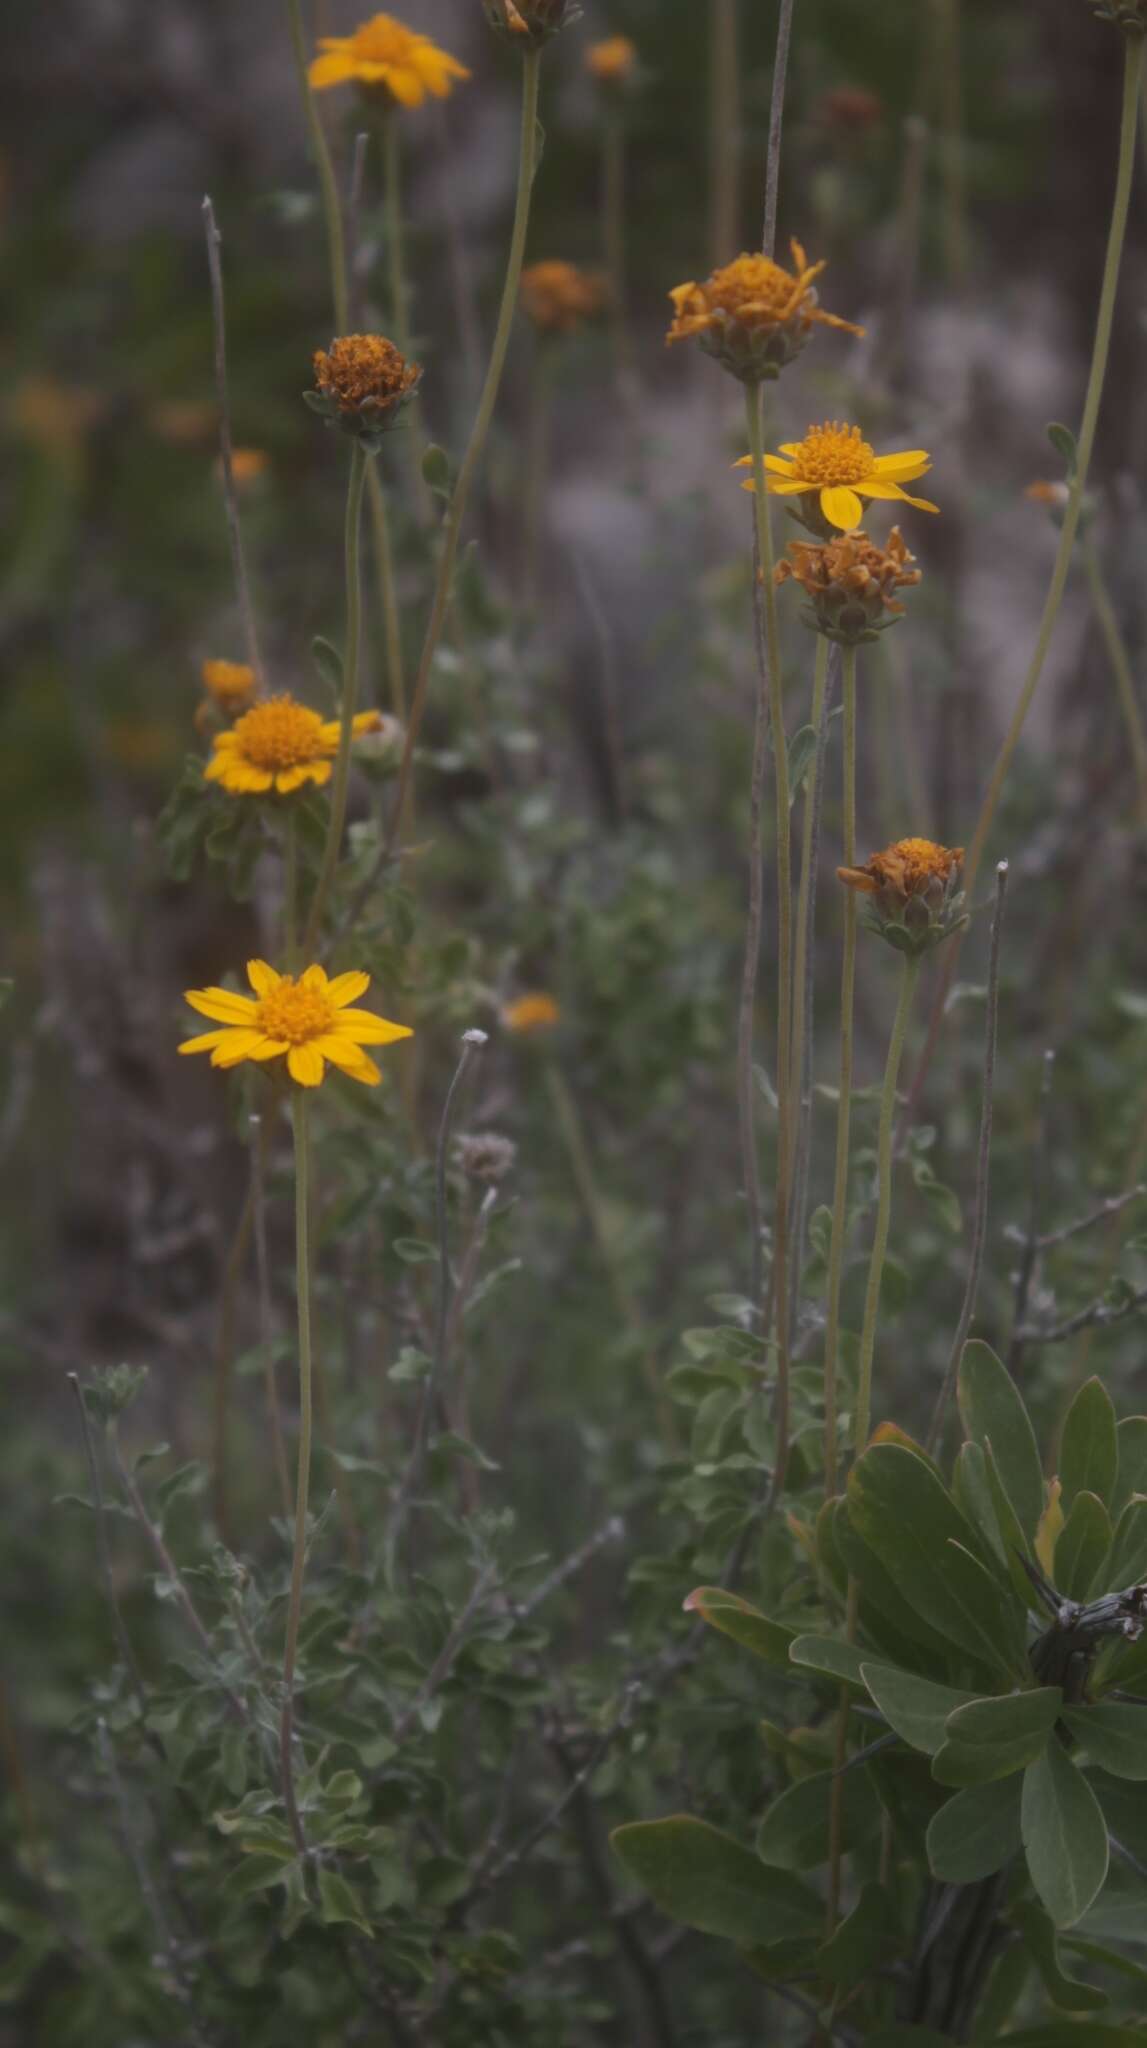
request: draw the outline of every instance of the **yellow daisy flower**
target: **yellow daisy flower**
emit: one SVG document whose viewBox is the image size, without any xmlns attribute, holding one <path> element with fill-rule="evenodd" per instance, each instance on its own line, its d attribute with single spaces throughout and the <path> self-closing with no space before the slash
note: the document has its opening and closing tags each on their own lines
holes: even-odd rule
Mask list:
<svg viewBox="0 0 1147 2048">
<path fill-rule="evenodd" d="M 931 457 L 924 451 L 906 451 L 880 456 L 861 437 L 859 428 L 834 421 L 810 428 L 803 442 L 781 444 L 781 455 L 765 455 L 768 493 L 777 495 L 816 494 L 824 520 L 838 530 L 849 531 L 859 526 L 864 515 L 862 499 L 897 500 L 935 514 L 940 510 L 932 502 L 910 496 L 901 486 L 931 469 Z M 736 466 L 751 467 L 752 456 L 745 456 Z M 752 477 L 743 488 L 754 489 Z"/>
<path fill-rule="evenodd" d="M 388 93 L 396 104 L 409 108 L 421 107 L 428 94 L 440 99 L 451 93 L 455 82 L 470 78 L 470 71 L 424 35 L 410 30 L 389 14 L 379 13 L 358 27 L 350 37 L 320 37 L 321 54 L 312 61 L 309 73 L 311 88 L 321 90 L 351 82 Z"/>
<path fill-rule="evenodd" d="M 388 1044 L 412 1035 L 410 1028 L 389 1021 L 368 1010 L 350 1007 L 369 988 L 369 974 L 351 971 L 329 979 L 321 965 L 309 965 L 298 978 L 279 974 L 263 960 L 247 962 L 248 981 L 255 993 L 253 999 L 218 987 L 184 992 L 190 1006 L 222 1027 L 188 1040 L 179 1047 L 180 1054 L 210 1052 L 212 1065 L 227 1069 L 247 1060 L 266 1062 L 285 1057 L 288 1075 L 302 1088 L 321 1085 L 327 1061 L 357 1081 L 374 1087 L 382 1079 L 379 1068 L 363 1049 L 366 1045 Z"/>
<path fill-rule="evenodd" d="M 290 793 L 309 781 L 321 787 L 330 780 L 341 728 L 337 720 L 327 721 L 285 693 L 256 704 L 228 730 L 214 735 L 212 757 L 203 771 L 206 779 L 219 782 L 229 794 Z M 377 731 L 382 724 L 378 711 L 360 713 L 353 721 L 354 737 Z"/>
</svg>

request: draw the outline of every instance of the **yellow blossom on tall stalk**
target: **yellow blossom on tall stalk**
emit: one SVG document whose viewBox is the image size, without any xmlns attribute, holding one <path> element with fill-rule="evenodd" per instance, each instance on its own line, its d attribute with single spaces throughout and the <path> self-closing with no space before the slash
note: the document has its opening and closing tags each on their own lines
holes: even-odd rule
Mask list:
<svg viewBox="0 0 1147 2048">
<path fill-rule="evenodd" d="M 404 108 L 418 108 L 429 95 L 442 100 L 453 90 L 456 83 L 470 78 L 469 70 L 423 34 L 411 30 L 388 13 L 378 13 L 348 36 L 319 38 L 320 53 L 309 66 L 309 81 L 313 90 L 323 90 L 351 82 Z"/>
<path fill-rule="evenodd" d="M 301 1087 L 310 1088 L 323 1083 L 327 1062 L 365 1085 L 374 1086 L 381 1080 L 381 1071 L 362 1048 L 392 1043 L 412 1035 L 410 1028 L 385 1019 L 368 1010 L 351 1007 L 370 985 L 369 974 L 351 971 L 329 979 L 321 965 L 309 965 L 298 977 L 281 974 L 257 958 L 246 965 L 253 998 L 218 987 L 184 992 L 191 1007 L 220 1027 L 182 1043 L 180 1054 L 210 1052 L 212 1066 L 229 1068 L 246 1061 L 265 1063 L 283 1059 L 289 1076 Z"/>
<path fill-rule="evenodd" d="M 933 466 L 928 452 L 914 449 L 881 456 L 862 437 L 858 427 L 833 420 L 810 428 L 802 442 L 781 444 L 781 454 L 764 457 L 770 495 L 801 495 L 807 503 L 801 508 L 806 521 L 819 531 L 822 525 L 847 532 L 859 526 L 864 514 L 862 499 L 895 500 L 935 514 L 940 509 L 929 501 L 909 496 L 902 485 L 923 475 Z M 752 455 L 741 458 L 737 467 L 752 467 Z M 755 482 L 750 476 L 742 487 L 753 491 Z"/>
<path fill-rule="evenodd" d="M 239 446 L 232 450 L 231 463 L 232 477 L 237 486 L 243 486 L 258 481 L 268 470 L 270 458 L 266 451 L 255 447 Z M 216 464 L 217 469 L 221 475 L 221 464 Z"/>
<path fill-rule="evenodd" d="M 815 282 L 826 267 L 824 261 L 810 265 L 801 243 L 792 240 L 793 271 L 760 254 L 743 254 L 713 273 L 705 283 L 687 282 L 669 292 L 675 313 L 667 338 L 668 343 L 697 337 L 703 349 L 746 384 L 774 378 L 803 349 L 816 323 L 861 336 L 863 329 L 820 308 Z"/>
<path fill-rule="evenodd" d="M 540 331 L 552 333 L 570 333 L 601 313 L 606 301 L 607 291 L 603 280 L 567 261 L 555 259 L 538 262 L 523 269 L 520 284 L 521 303 L 529 318 Z"/>
<path fill-rule="evenodd" d="M 329 721 L 285 693 L 252 706 L 230 729 L 214 735 L 213 754 L 204 771 L 205 779 L 218 782 L 229 795 L 241 795 L 270 793 L 288 794 L 309 782 L 321 787 L 330 780 L 340 737 L 340 721 Z M 379 731 L 382 723 L 380 713 L 371 710 L 354 717 L 352 731 L 355 737 Z"/>
</svg>

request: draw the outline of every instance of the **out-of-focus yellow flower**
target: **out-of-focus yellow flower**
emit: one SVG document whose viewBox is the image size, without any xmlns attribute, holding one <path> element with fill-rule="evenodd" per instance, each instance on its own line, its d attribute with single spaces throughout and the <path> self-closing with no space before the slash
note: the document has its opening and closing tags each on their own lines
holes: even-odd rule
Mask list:
<svg viewBox="0 0 1147 2048">
<path fill-rule="evenodd" d="M 201 669 L 201 680 L 208 695 L 215 705 L 227 715 L 232 716 L 249 705 L 255 693 L 257 678 L 254 670 L 250 665 L 222 659 L 210 659 L 203 662 Z"/>
<path fill-rule="evenodd" d="M 538 330 L 556 333 L 569 333 L 600 314 L 608 297 L 603 280 L 564 260 L 545 260 L 524 268 L 520 282 L 521 303 Z"/>
<path fill-rule="evenodd" d="M 321 37 L 319 54 L 310 65 L 309 77 L 312 88 L 319 91 L 353 81 L 369 92 L 378 92 L 404 108 L 418 108 L 428 95 L 443 99 L 453 90 L 456 82 L 470 78 L 468 69 L 426 37 L 411 30 L 387 13 L 378 13 L 347 37 Z"/>
<path fill-rule="evenodd" d="M 160 439 L 177 446 L 195 445 L 213 439 L 217 430 L 217 411 L 211 401 L 190 399 L 171 399 L 158 402 L 151 407 L 147 415 L 148 425 Z"/>
<path fill-rule="evenodd" d="M 341 732 L 338 720 L 324 721 L 317 713 L 284 693 L 252 706 L 230 729 L 214 735 L 213 754 L 204 771 L 206 779 L 218 782 L 231 795 L 290 793 L 309 781 L 319 787 L 329 782 Z M 354 736 L 379 730 L 382 721 L 378 711 L 367 711 L 354 718 Z"/>
<path fill-rule="evenodd" d="M 1024 495 L 1028 500 L 1052 510 L 1063 510 L 1069 501 L 1070 493 L 1068 485 L 1061 480 L 1035 480 L 1026 487 Z"/>
<path fill-rule="evenodd" d="M 546 1031 L 556 1026 L 560 1019 L 559 1005 L 551 995 L 542 990 L 525 994 L 505 1006 L 502 1011 L 502 1026 L 515 1035 L 524 1036 Z"/>
<path fill-rule="evenodd" d="M 175 748 L 172 730 L 158 721 L 148 721 L 135 718 L 127 718 L 112 722 L 106 730 L 106 741 L 109 754 L 118 765 L 130 771 L 145 774 L 169 763 Z"/>
<path fill-rule="evenodd" d="M 862 87 L 842 86 L 827 91 L 816 110 L 822 121 L 842 134 L 862 136 L 878 125 L 883 116 L 884 108 L 881 99 L 874 93 Z"/>
<path fill-rule="evenodd" d="M 904 451 L 880 457 L 862 437 L 859 428 L 834 421 L 810 428 L 803 442 L 781 444 L 781 455 L 765 455 L 768 493 L 779 495 L 807 495 L 829 528 L 848 531 L 858 527 L 864 515 L 862 499 L 897 500 L 934 514 L 940 510 L 932 502 L 911 497 L 901 486 L 921 476 L 933 466 L 926 451 Z M 752 456 L 745 456 L 735 466 L 751 468 Z M 750 476 L 743 487 L 752 491 L 754 483 Z"/>
<path fill-rule="evenodd" d="M 369 449 L 376 449 L 383 434 L 396 425 L 399 414 L 414 393 L 422 375 L 419 365 L 407 359 L 387 337 L 357 334 L 333 339 L 329 351 L 319 350 L 312 356 L 316 389 L 303 394 L 308 404 L 322 417 L 362 440 Z"/>
<path fill-rule="evenodd" d="M 97 393 L 65 385 L 48 375 L 32 375 L 15 387 L 10 402 L 10 417 L 17 428 L 29 439 L 49 448 L 70 450 L 78 444 L 99 414 L 102 401 Z"/>
<path fill-rule="evenodd" d="M 899 951 L 911 955 L 920 955 L 967 923 L 961 881 L 964 849 L 948 848 L 921 838 L 907 838 L 872 856 L 862 867 L 838 867 L 840 881 L 869 898 L 864 922 Z"/>
<path fill-rule="evenodd" d="M 860 335 L 863 329 L 820 308 L 815 283 L 826 263 L 809 264 L 802 245 L 792 240 L 793 272 L 761 254 L 744 254 L 713 273 L 705 283 L 688 282 L 670 291 L 675 314 L 666 340 L 671 343 L 697 336 L 702 347 L 745 383 L 771 379 L 804 348 L 815 323 Z"/>
<path fill-rule="evenodd" d="M 232 475 L 237 486 L 242 487 L 256 481 L 264 475 L 269 467 L 270 458 L 266 451 L 255 447 L 239 446 L 232 449 L 231 461 Z M 222 476 L 222 459 L 216 458 L 216 474 Z"/>
<path fill-rule="evenodd" d="M 791 578 L 800 584 L 811 603 L 801 616 L 813 629 L 845 646 L 871 642 L 905 610 L 894 594 L 898 589 L 918 584 L 922 576 L 897 527 L 892 528 L 885 549 L 872 542 L 863 531 L 855 531 L 821 544 L 798 541 L 791 543 L 773 575 L 778 586 Z"/>
<path fill-rule="evenodd" d="M 185 1041 L 178 1050 L 183 1054 L 210 1052 L 212 1065 L 228 1069 L 245 1061 L 266 1062 L 284 1058 L 289 1076 L 303 1088 L 322 1084 L 327 1062 L 356 1080 L 372 1086 L 382 1080 L 380 1071 L 363 1047 L 388 1044 L 412 1035 L 410 1028 L 381 1018 L 371 1011 L 350 1007 L 369 988 L 370 976 L 362 972 L 347 972 L 329 979 L 321 965 L 309 965 L 298 978 L 281 974 L 259 959 L 246 964 L 254 999 L 217 987 L 184 992 L 191 1007 L 222 1027 Z"/>
<path fill-rule="evenodd" d="M 637 62 L 637 50 L 632 40 L 624 35 L 616 35 L 595 42 L 588 46 L 584 60 L 587 71 L 600 85 L 613 86 L 624 84 L 632 78 Z"/>
</svg>

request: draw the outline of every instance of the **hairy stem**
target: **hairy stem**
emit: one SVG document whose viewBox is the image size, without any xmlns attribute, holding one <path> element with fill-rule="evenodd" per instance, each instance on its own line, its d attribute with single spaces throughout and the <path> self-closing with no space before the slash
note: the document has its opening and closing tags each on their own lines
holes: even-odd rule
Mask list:
<svg viewBox="0 0 1147 2048">
<path fill-rule="evenodd" d="M 870 1430 L 873 1360 L 882 1280 L 889 1232 L 892 1189 L 892 1145 L 897 1083 L 912 1000 L 919 974 L 920 958 L 906 955 L 903 960 L 899 998 L 892 1028 L 881 1097 L 878 1140 L 878 1195 L 876 1221 L 868 1273 L 860 1346 L 855 1438 L 855 1452 L 862 1454 Z"/>
<path fill-rule="evenodd" d="M 856 901 L 854 891 L 845 889 L 840 1018 L 840 1064 L 833 1197 L 828 1270 L 824 1360 L 824 1454 L 826 1499 L 835 1495 L 838 1463 L 837 1418 L 837 1387 L 841 1289 L 846 1231 L 853 1063 L 856 930 Z M 856 648 L 846 647 L 843 656 L 843 716 L 842 865 L 854 866 L 856 857 L 855 794 L 856 768 Z"/>
<path fill-rule="evenodd" d="M 354 718 L 357 700 L 362 608 L 360 530 L 365 474 L 368 458 L 357 439 L 352 445 L 345 520 L 346 639 L 344 648 L 339 746 L 336 760 L 327 835 L 319 876 L 309 910 L 303 944 L 304 953 L 312 954 L 320 934 L 322 919 L 338 863 L 346 815 Z"/>
<path fill-rule="evenodd" d="M 319 182 L 330 268 L 336 332 L 340 335 L 346 333 L 349 302 L 345 238 L 341 206 L 330 150 L 309 79 L 308 49 L 302 11 L 302 0 L 287 0 L 293 53 L 310 141 Z"/>
<path fill-rule="evenodd" d="M 1115 682 L 1135 774 L 1137 819 L 1141 830 L 1147 826 L 1147 728 L 1136 695 L 1130 660 L 1093 536 L 1086 532 L 1082 545 L 1082 559 L 1092 606 L 1104 643 Z"/>
<path fill-rule="evenodd" d="M 300 1855 L 308 1851 L 296 1795 L 294 1768 L 294 1688 L 307 1542 L 307 1521 L 312 1444 L 313 1396 L 309 1229 L 309 1099 L 306 1090 L 298 1088 L 293 1099 L 295 1190 L 296 1274 L 298 1329 L 300 1425 L 297 1462 L 294 1538 L 283 1669 L 283 1694 L 280 1723 L 280 1762 L 284 1799 L 292 1835 Z"/>
</svg>

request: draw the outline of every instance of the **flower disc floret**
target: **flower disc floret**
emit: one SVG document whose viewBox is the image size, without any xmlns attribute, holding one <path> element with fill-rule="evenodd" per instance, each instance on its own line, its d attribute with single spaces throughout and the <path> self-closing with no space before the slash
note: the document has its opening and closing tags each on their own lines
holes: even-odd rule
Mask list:
<svg viewBox="0 0 1147 2048">
<path fill-rule="evenodd" d="M 919 957 L 967 923 L 961 884 L 964 848 L 949 848 L 921 838 L 911 837 L 892 844 L 862 866 L 838 868 L 840 881 L 867 897 L 865 924 L 901 952 Z"/>
<path fill-rule="evenodd" d="M 671 343 L 697 336 L 703 349 L 746 384 L 772 379 L 803 349 L 816 323 L 860 335 L 865 330 L 821 309 L 814 283 L 826 266 L 823 262 L 809 265 L 803 246 L 794 239 L 791 244 L 793 271 L 760 254 L 745 254 L 713 273 L 705 283 L 685 283 L 670 292 L 675 316 L 666 339 Z"/>
<path fill-rule="evenodd" d="M 453 90 L 456 83 L 470 78 L 470 71 L 426 36 L 411 30 L 388 13 L 379 13 L 358 27 L 351 36 L 319 38 L 320 55 L 310 65 L 309 78 L 312 89 L 323 90 L 353 81 L 369 94 L 405 108 L 418 108 L 428 95 L 443 99 Z"/>
<path fill-rule="evenodd" d="M 214 736 L 212 757 L 204 771 L 206 779 L 218 782 L 231 795 L 290 793 L 308 782 L 321 786 L 330 780 L 340 732 L 339 721 L 324 721 L 317 713 L 284 693 L 252 706 L 230 729 Z M 355 737 L 378 730 L 381 720 L 377 711 L 360 713 L 352 723 Z"/>
<path fill-rule="evenodd" d="M 247 964 L 248 981 L 254 993 L 252 998 L 218 987 L 186 991 L 185 1001 L 220 1027 L 182 1043 L 181 1054 L 209 1052 L 212 1065 L 227 1069 L 248 1060 L 264 1064 L 282 1059 L 290 1078 L 303 1088 L 321 1085 L 328 1063 L 366 1085 L 378 1085 L 382 1073 L 363 1047 L 391 1043 L 412 1035 L 410 1028 L 387 1020 L 370 1011 L 352 1007 L 369 986 L 369 975 L 353 971 L 329 978 L 321 965 L 309 965 L 298 978 L 281 974 L 259 959 Z"/>
<path fill-rule="evenodd" d="M 864 515 L 863 499 L 896 500 L 935 514 L 940 509 L 929 501 L 909 496 L 902 485 L 925 474 L 932 466 L 929 453 L 918 449 L 878 456 L 856 426 L 834 420 L 810 427 L 802 442 L 782 444 L 780 455 L 765 455 L 768 493 L 778 495 L 799 495 L 805 499 L 805 521 L 817 531 L 850 531 L 859 526 Z M 752 456 L 745 456 L 736 466 L 752 468 Z M 743 487 L 752 491 L 755 482 L 750 475 Z"/>
</svg>

